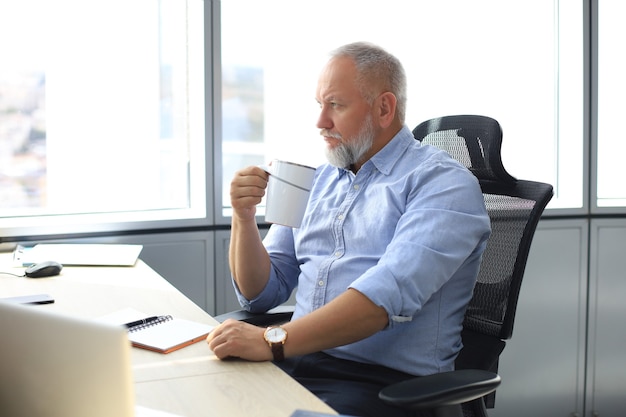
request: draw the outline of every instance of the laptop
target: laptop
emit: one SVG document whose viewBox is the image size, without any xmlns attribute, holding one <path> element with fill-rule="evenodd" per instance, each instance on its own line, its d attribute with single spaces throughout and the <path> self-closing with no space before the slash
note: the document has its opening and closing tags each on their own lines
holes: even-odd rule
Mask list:
<svg viewBox="0 0 626 417">
<path fill-rule="evenodd" d="M 65 265 L 112 266 L 135 266 L 144 245 L 132 244 L 87 244 L 71 243 L 69 244 L 38 244 L 31 248 L 26 248 L 18 246 L 14 252 L 14 261 L 23 265 L 29 265 L 35 263 L 52 260 Z"/>
<path fill-rule="evenodd" d="M 25 417 L 132 417 L 135 411 L 133 383 L 131 369 L 131 346 L 124 328 L 117 326 L 61 315 L 39 306 L 29 306 L 0 301 L 0 416 Z"/>
</svg>

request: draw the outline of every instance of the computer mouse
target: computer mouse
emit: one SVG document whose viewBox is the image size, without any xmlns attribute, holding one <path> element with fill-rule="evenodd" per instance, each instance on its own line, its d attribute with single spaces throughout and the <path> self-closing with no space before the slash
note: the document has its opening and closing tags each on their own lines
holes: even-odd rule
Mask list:
<svg viewBox="0 0 626 417">
<path fill-rule="evenodd" d="M 54 261 L 44 261 L 32 265 L 28 267 L 25 271 L 25 276 L 31 278 L 39 278 L 48 277 L 52 276 L 59 275 L 64 265 Z"/>
</svg>

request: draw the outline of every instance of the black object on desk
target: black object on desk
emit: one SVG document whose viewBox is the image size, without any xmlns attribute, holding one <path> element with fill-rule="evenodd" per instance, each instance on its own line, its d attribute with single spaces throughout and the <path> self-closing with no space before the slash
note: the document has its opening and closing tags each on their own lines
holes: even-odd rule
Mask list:
<svg viewBox="0 0 626 417">
<path fill-rule="evenodd" d="M 54 298 L 47 294 L 33 294 L 31 295 L 27 295 L 10 297 L 0 298 L 0 301 L 13 303 L 24 304 L 47 304 L 54 303 Z"/>
<path fill-rule="evenodd" d="M 138 326 L 145 326 L 157 321 L 162 320 L 162 318 L 158 316 L 153 316 L 147 318 L 127 323 L 124 325 L 129 329 L 131 329 Z"/>
</svg>

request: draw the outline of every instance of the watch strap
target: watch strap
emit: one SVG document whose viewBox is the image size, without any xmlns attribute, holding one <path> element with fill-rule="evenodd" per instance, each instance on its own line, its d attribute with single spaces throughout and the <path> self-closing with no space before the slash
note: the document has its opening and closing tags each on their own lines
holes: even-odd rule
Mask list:
<svg viewBox="0 0 626 417">
<path fill-rule="evenodd" d="M 284 343 L 281 342 L 277 343 L 272 343 L 271 345 L 271 349 L 273 356 L 275 362 L 280 362 L 284 361 L 285 357 L 284 356 L 284 349 L 283 344 Z"/>
</svg>

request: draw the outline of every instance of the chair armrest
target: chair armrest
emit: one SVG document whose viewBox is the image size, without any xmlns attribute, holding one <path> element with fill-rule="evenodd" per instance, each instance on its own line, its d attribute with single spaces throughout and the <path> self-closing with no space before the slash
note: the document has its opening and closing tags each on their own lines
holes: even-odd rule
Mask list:
<svg viewBox="0 0 626 417">
<path fill-rule="evenodd" d="M 239 310 L 222 314 L 214 317 L 220 323 L 228 319 L 232 319 L 245 322 L 262 327 L 285 323 L 291 320 L 294 310 L 294 306 L 278 306 L 264 313 L 253 313 L 243 310 Z"/>
<path fill-rule="evenodd" d="M 389 404 L 406 409 L 432 409 L 465 403 L 493 392 L 500 384 L 501 380 L 498 374 L 492 372 L 471 369 L 446 372 L 415 378 L 388 386 L 382 389 L 379 394 L 379 398 Z"/>
</svg>

